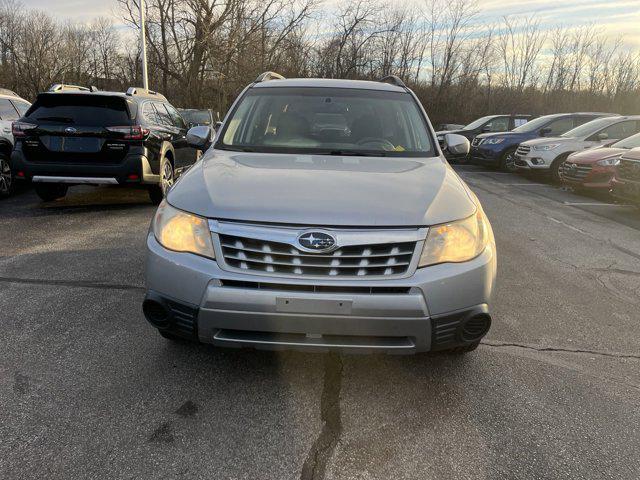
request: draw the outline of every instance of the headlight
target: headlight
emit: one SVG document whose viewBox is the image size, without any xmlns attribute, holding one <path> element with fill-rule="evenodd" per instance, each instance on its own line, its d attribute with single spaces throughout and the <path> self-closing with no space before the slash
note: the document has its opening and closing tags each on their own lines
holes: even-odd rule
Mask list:
<svg viewBox="0 0 640 480">
<path fill-rule="evenodd" d="M 558 144 L 550 144 L 546 145 L 535 145 L 533 146 L 533 150 L 540 151 L 547 151 L 552 150 L 558 147 L 560 145 Z"/>
<path fill-rule="evenodd" d="M 201 217 L 176 209 L 170 205 L 164 200 L 160 205 L 155 215 L 153 222 L 153 231 L 156 238 L 161 245 L 168 249 L 180 252 L 187 252 L 211 258 L 215 258 L 210 231 L 207 220 Z"/>
<path fill-rule="evenodd" d="M 419 267 L 448 262 L 463 262 L 471 260 L 482 253 L 492 237 L 491 227 L 480 205 L 475 215 L 459 221 L 434 226 L 429 229 L 428 233 L 419 262 Z"/>
<path fill-rule="evenodd" d="M 490 138 L 486 139 L 481 143 L 486 144 L 498 144 L 503 143 L 505 139 L 503 138 Z"/>
<path fill-rule="evenodd" d="M 619 157 L 609 157 L 611 158 L 607 158 L 597 161 L 596 164 L 600 166 L 616 166 L 620 164 L 620 160 Z"/>
</svg>

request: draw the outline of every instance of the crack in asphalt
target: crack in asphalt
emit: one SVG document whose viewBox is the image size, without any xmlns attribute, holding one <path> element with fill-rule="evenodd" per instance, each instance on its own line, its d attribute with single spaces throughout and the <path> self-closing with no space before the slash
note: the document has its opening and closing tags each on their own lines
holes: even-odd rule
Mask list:
<svg viewBox="0 0 640 480">
<path fill-rule="evenodd" d="M 327 465 L 338 443 L 342 430 L 340 407 L 340 399 L 343 365 L 341 357 L 335 353 L 330 353 L 325 356 L 323 388 L 320 407 L 323 426 L 321 432 L 308 453 L 303 465 L 300 480 L 315 480 L 324 478 Z"/>
<path fill-rule="evenodd" d="M 145 291 L 143 286 L 123 284 L 114 284 L 91 281 L 82 281 L 35 279 L 31 279 L 15 277 L 0 277 L 0 283 L 29 284 L 41 285 L 74 287 L 102 289 L 109 290 L 122 290 Z"/>
<path fill-rule="evenodd" d="M 640 360 L 640 354 L 630 354 L 619 352 L 612 352 L 597 350 L 593 350 L 563 347 L 552 347 L 538 346 L 527 344 L 512 342 L 503 342 L 487 340 L 483 340 L 481 344 L 486 346 L 499 348 L 504 347 L 510 347 L 519 348 L 541 352 L 573 353 L 595 355 L 616 358 L 627 358 Z"/>
</svg>

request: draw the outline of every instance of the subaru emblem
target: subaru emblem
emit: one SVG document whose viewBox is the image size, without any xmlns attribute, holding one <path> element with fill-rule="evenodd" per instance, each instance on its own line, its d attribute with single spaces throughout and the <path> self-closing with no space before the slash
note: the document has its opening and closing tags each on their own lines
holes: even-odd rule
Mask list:
<svg viewBox="0 0 640 480">
<path fill-rule="evenodd" d="M 72 127 L 68 127 L 63 131 L 68 134 L 73 134 L 77 132 L 76 128 Z"/>
<path fill-rule="evenodd" d="M 327 252 L 337 248 L 337 243 L 335 237 L 327 233 L 319 231 L 307 231 L 298 236 L 298 243 L 302 250 L 319 253 L 323 252 Z"/>
</svg>

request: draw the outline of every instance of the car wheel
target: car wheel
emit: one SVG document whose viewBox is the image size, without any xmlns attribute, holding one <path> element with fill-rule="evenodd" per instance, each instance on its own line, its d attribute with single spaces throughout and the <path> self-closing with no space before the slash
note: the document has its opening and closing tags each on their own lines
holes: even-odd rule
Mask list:
<svg viewBox="0 0 640 480">
<path fill-rule="evenodd" d="M 37 195 L 45 202 L 52 201 L 62 198 L 66 196 L 68 190 L 68 186 L 63 184 L 47 183 L 40 183 L 35 185 L 35 190 Z"/>
<path fill-rule="evenodd" d="M 562 167 L 567 159 L 568 155 L 563 156 L 558 158 L 553 161 L 550 167 L 550 173 L 553 181 L 557 183 L 562 183 L 561 173 Z"/>
<path fill-rule="evenodd" d="M 149 188 L 149 195 L 153 204 L 158 205 L 165 197 L 175 180 L 175 172 L 171 161 L 165 157 L 163 157 L 160 164 L 160 181 L 158 185 L 154 185 Z"/>
<path fill-rule="evenodd" d="M 0 198 L 4 198 L 10 196 L 14 189 L 13 175 L 11 169 L 8 158 L 4 155 L 0 155 Z"/>
<path fill-rule="evenodd" d="M 512 173 L 517 171 L 515 163 L 515 148 L 506 152 L 503 156 L 500 163 L 500 170 L 507 172 L 511 172 Z"/>
</svg>

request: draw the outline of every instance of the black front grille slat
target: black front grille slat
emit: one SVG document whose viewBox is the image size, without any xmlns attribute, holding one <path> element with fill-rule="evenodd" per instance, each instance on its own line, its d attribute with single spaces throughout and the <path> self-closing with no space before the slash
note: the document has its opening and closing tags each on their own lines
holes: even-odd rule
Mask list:
<svg viewBox="0 0 640 480">
<path fill-rule="evenodd" d="M 277 291 L 305 292 L 312 293 L 358 294 L 406 294 L 410 292 L 410 287 L 382 287 L 360 286 L 344 286 L 322 285 L 286 284 L 229 280 L 222 280 L 221 282 L 224 287 L 232 288 L 255 289 Z"/>
<path fill-rule="evenodd" d="M 219 239 L 225 263 L 232 268 L 250 272 L 299 276 L 355 277 L 400 275 L 407 272 L 411 263 L 417 242 L 407 242 L 384 244 L 370 244 L 342 247 L 332 252 L 317 254 L 301 251 L 291 244 L 229 235 L 220 234 Z"/>
<path fill-rule="evenodd" d="M 571 180 L 582 180 L 587 177 L 592 170 L 593 167 L 590 165 L 586 165 L 576 164 L 569 162 L 565 162 L 562 167 L 561 173 L 564 178 Z"/>
</svg>

